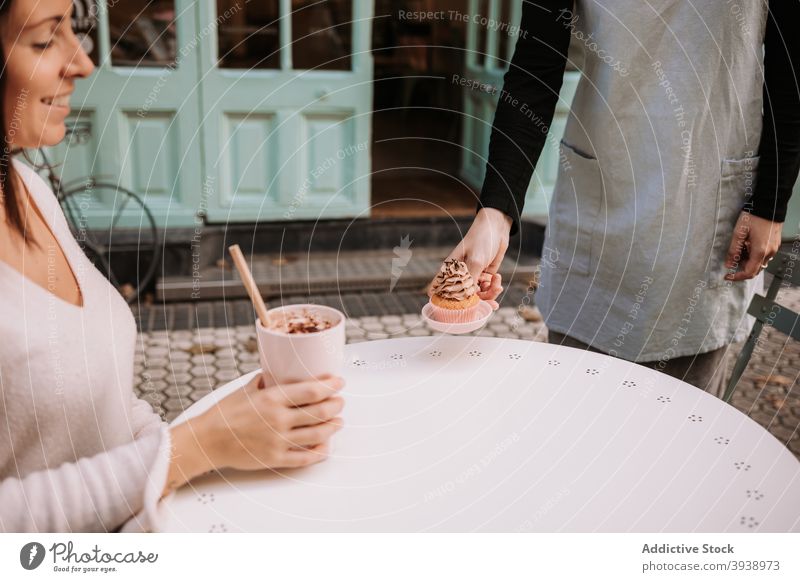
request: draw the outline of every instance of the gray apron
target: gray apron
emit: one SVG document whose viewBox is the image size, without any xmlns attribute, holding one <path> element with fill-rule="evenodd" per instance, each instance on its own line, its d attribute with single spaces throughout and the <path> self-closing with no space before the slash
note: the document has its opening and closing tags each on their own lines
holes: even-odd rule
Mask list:
<svg viewBox="0 0 800 582">
<path fill-rule="evenodd" d="M 559 173 L 552 200 L 536 300 L 550 329 L 572 336 L 607 353 L 633 361 L 653 361 L 706 352 L 745 338 L 753 320 L 745 312 L 756 288 L 763 289 L 763 275 L 751 281 L 732 283 L 724 280 L 724 260 L 738 214 L 754 184 L 760 135 L 763 74 L 762 49 L 767 7 L 763 1 L 689 0 L 577 0 L 572 17 L 566 13 L 561 20 L 574 34 L 570 56 L 582 73 L 562 142 Z"/>
</svg>

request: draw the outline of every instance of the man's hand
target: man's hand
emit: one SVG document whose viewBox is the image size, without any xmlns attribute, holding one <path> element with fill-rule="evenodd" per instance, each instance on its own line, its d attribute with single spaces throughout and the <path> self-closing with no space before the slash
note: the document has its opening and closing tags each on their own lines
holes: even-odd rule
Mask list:
<svg viewBox="0 0 800 582">
<path fill-rule="evenodd" d="M 729 269 L 736 267 L 738 272 L 726 274 L 725 279 L 732 281 L 741 281 L 756 277 L 777 252 L 781 243 L 781 235 L 783 223 L 774 222 L 753 215 L 748 212 L 742 211 L 737 221 L 726 258 L 725 267 Z"/>
<path fill-rule="evenodd" d="M 501 277 L 497 272 L 508 247 L 509 241 L 509 234 L 512 222 L 511 218 L 499 210 L 492 208 L 483 208 L 477 214 L 469 230 L 463 239 L 455 248 L 446 259 L 457 259 L 465 262 L 473 278 L 478 284 L 480 289 L 478 294 L 481 299 L 495 304 L 495 300 L 503 290 Z"/>
</svg>

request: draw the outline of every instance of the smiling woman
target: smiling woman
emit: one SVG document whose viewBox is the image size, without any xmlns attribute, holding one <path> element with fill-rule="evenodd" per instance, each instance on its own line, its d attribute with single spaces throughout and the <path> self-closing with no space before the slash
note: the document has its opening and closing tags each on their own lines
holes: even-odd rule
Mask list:
<svg viewBox="0 0 800 582">
<path fill-rule="evenodd" d="M 3 129 L 2 151 L 0 151 L 0 190 L 3 199 L 0 211 L 14 231 L 29 244 L 34 241 L 34 236 L 26 236 L 15 171 L 10 161 L 13 153 L 21 148 L 55 144 L 63 139 L 65 132 L 64 120 L 69 113 L 69 96 L 74 88 L 74 79 L 91 73 L 93 66 L 79 46 L 71 30 L 68 15 L 70 2 L 30 2 L 5 0 L 0 3 L 0 25 L 2 29 L 2 60 L 0 64 L 0 90 L 3 101 L 0 111 L 0 125 Z"/>
<path fill-rule="evenodd" d="M 156 529 L 156 507 L 162 496 L 200 474 L 218 468 L 253 469 L 299 467 L 325 459 L 328 439 L 342 425 L 337 416 L 344 403 L 335 395 L 344 383 L 336 377 L 264 388 L 261 374 L 200 417 L 170 429 L 133 390 L 133 360 L 136 325 L 126 302 L 86 257 L 72 234 L 54 193 L 33 169 L 12 157 L 25 149 L 55 145 L 64 138 L 70 98 L 77 80 L 92 74 L 93 66 L 70 25 L 72 0 L 0 0 L 0 105 L 3 139 L 0 169 L 0 435 L 0 531 L 132 531 Z"/>
<path fill-rule="evenodd" d="M 53 232 L 42 216 L 39 204 L 32 204 L 26 193 L 26 186 L 12 162 L 13 155 L 23 149 L 55 145 L 65 137 L 65 119 L 70 112 L 69 101 L 76 79 L 90 75 L 94 67 L 81 47 L 70 26 L 71 1 L 63 0 L 48 3 L 19 0 L 0 4 L 0 43 L 2 50 L 0 85 L 3 137 L 0 159 L 0 215 L 10 227 L 0 229 L 0 259 L 41 287 L 45 287 L 54 295 L 72 304 L 81 305 L 82 299 L 77 279 Z"/>
</svg>

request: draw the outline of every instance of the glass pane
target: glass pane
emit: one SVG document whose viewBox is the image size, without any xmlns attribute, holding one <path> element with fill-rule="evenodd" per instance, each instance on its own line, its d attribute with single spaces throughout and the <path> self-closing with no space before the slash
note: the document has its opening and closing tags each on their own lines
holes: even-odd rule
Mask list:
<svg viewBox="0 0 800 582">
<path fill-rule="evenodd" d="M 116 2 L 107 2 L 110 35 L 112 64 L 116 66 L 144 66 L 161 67 L 174 64 L 176 56 L 175 0 L 145 0 L 135 1 L 128 0 Z"/>
<path fill-rule="evenodd" d="M 478 66 L 483 66 L 486 60 L 485 55 L 487 48 L 487 29 L 485 25 L 479 24 L 487 19 L 488 19 L 488 0 L 480 0 L 478 3 L 477 18 L 474 18 L 473 22 L 478 22 L 475 25 L 477 29 L 477 43 L 475 61 Z"/>
<path fill-rule="evenodd" d="M 218 40 L 218 60 L 220 68 L 247 69 L 280 69 L 279 0 L 260 0 L 243 3 L 239 0 L 217 0 Z"/>
<path fill-rule="evenodd" d="M 292 0 L 292 57 L 294 69 L 304 69 L 351 70 L 352 11 L 352 0 Z"/>
<path fill-rule="evenodd" d="M 510 58 L 509 52 L 509 43 L 515 43 L 517 37 L 516 28 L 520 23 L 510 22 L 511 14 L 511 0 L 500 0 L 500 17 L 499 21 L 501 24 L 497 32 L 498 36 L 498 52 L 496 56 L 496 66 L 501 69 L 507 69 Z"/>
<path fill-rule="evenodd" d="M 97 9 L 96 0 L 73 0 L 74 7 L 72 21 L 73 30 L 79 39 L 85 52 L 89 55 L 96 67 L 99 63 L 98 39 L 97 34 Z"/>
</svg>

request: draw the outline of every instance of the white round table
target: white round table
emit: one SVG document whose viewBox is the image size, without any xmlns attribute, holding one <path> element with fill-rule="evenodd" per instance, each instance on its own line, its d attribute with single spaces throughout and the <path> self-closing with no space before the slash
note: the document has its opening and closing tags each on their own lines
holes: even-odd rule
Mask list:
<svg viewBox="0 0 800 582">
<path fill-rule="evenodd" d="M 439 336 L 367 342 L 346 346 L 345 428 L 333 438 L 333 454 L 328 460 L 308 468 L 279 472 L 262 471 L 250 473 L 228 470 L 200 477 L 162 502 L 160 509 L 164 531 L 225 532 L 259 532 L 424 531 L 707 532 L 800 531 L 800 463 L 782 444 L 750 418 L 701 390 L 645 367 L 595 353 L 531 341 L 473 337 Z M 186 411 L 175 423 L 201 412 L 248 381 L 252 374 L 217 390 Z"/>
</svg>

